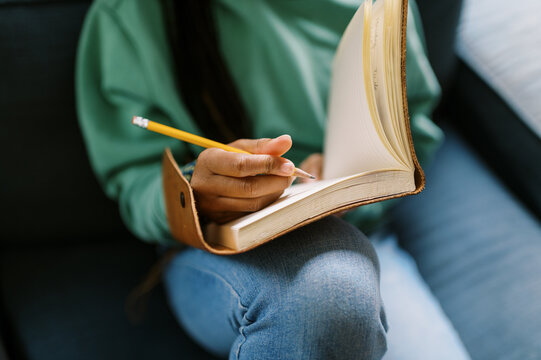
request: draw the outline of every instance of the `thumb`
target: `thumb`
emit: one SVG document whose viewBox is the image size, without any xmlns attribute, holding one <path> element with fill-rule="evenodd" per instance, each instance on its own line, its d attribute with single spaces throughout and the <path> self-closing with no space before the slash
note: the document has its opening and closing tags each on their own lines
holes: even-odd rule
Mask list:
<svg viewBox="0 0 541 360">
<path fill-rule="evenodd" d="M 271 139 L 267 138 L 255 139 L 241 139 L 229 144 L 229 145 L 249 152 L 255 154 L 265 154 L 277 156 L 281 156 L 287 152 L 291 148 L 292 144 L 292 138 L 288 135 L 283 135 L 276 138 Z"/>
</svg>

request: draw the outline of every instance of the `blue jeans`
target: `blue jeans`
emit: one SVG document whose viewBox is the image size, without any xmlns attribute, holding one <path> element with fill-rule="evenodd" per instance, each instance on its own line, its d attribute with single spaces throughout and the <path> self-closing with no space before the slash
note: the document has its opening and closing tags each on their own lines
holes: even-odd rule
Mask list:
<svg viewBox="0 0 541 360">
<path fill-rule="evenodd" d="M 370 241 L 356 228 L 336 217 L 328 217 L 244 254 L 233 256 L 217 256 L 192 248 L 182 251 L 172 260 L 165 274 L 165 281 L 171 305 L 178 319 L 189 334 L 201 345 L 214 354 L 232 359 L 380 359 L 386 351 L 386 321 L 379 290 L 379 266 L 376 254 Z"/>
<path fill-rule="evenodd" d="M 165 281 L 171 306 L 177 318 L 189 334 L 202 346 L 216 355 L 233 359 L 381 359 L 388 345 L 390 349 L 384 359 L 416 360 L 423 359 L 460 360 L 469 358 L 453 329 L 418 273 L 413 259 L 398 247 L 392 235 L 375 235 L 372 240 L 385 269 L 380 276 L 378 261 L 372 245 L 360 231 L 336 217 L 329 217 L 285 236 L 269 244 L 238 256 L 220 257 L 195 249 L 187 249 L 177 255 L 166 270 Z M 379 290 L 380 278 L 388 315 L 392 318 L 389 333 Z"/>
</svg>

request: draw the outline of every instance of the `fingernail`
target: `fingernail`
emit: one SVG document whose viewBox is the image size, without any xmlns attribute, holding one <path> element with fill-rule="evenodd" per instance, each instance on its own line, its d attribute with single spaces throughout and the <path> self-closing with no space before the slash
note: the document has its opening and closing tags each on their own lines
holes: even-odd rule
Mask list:
<svg viewBox="0 0 541 360">
<path fill-rule="evenodd" d="M 284 175 L 288 175 L 289 176 L 293 174 L 295 170 L 295 166 L 291 162 L 287 162 L 283 164 L 282 164 L 280 168 L 280 170 Z"/>
<path fill-rule="evenodd" d="M 279 136 L 274 139 L 280 139 L 286 137 L 290 139 L 291 139 L 291 136 L 287 134 L 286 134 Z"/>
</svg>

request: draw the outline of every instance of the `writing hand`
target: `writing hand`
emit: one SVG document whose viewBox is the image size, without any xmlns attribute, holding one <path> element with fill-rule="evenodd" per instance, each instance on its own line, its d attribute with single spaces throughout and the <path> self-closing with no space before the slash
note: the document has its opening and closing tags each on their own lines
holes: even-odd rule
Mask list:
<svg viewBox="0 0 541 360">
<path fill-rule="evenodd" d="M 242 154 L 230 152 L 215 148 L 209 148 L 199 154 L 191 181 L 191 185 L 194 191 L 197 210 L 212 221 L 220 223 L 229 221 L 251 212 L 257 211 L 276 200 L 293 181 L 295 168 L 293 162 L 281 157 L 292 147 L 292 141 L 290 135 L 283 135 L 274 139 L 240 139 L 228 145 L 247 151 L 253 154 Z"/>
</svg>

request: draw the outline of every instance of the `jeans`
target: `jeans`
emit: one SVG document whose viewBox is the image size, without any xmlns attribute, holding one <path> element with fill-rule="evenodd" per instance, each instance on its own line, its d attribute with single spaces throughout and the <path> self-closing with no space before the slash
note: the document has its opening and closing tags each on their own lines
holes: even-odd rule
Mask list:
<svg viewBox="0 0 541 360">
<path fill-rule="evenodd" d="M 379 290 L 379 264 L 372 244 L 358 229 L 334 216 L 304 227 L 249 252 L 234 256 L 217 256 L 192 248 L 182 251 L 171 262 L 165 274 L 165 283 L 173 311 L 187 332 L 201 345 L 214 354 L 232 359 L 344 359 L 381 359 L 386 350 L 386 320 Z"/>
<path fill-rule="evenodd" d="M 372 244 L 360 231 L 336 217 L 328 217 L 247 253 L 235 256 L 216 256 L 197 249 L 187 249 L 177 255 L 169 265 L 164 278 L 172 309 L 185 330 L 202 346 L 216 355 L 236 359 L 381 359 L 389 343 L 390 350 L 385 359 L 415 360 L 422 359 L 460 360 L 469 358 L 455 332 L 419 275 L 411 257 L 398 248 L 392 236 L 374 236 L 373 240 L 386 269 L 381 276 L 382 288 L 393 324 L 386 336 L 387 323 L 379 287 L 380 277 L 378 260 Z"/>
</svg>

